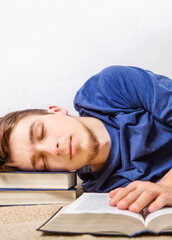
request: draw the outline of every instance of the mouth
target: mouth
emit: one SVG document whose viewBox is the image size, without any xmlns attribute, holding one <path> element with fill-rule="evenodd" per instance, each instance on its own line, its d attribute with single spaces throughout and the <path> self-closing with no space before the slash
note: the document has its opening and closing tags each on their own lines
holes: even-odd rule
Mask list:
<svg viewBox="0 0 172 240">
<path fill-rule="evenodd" d="M 72 137 L 70 137 L 69 146 L 69 154 L 70 160 L 72 158 L 72 154 L 71 143 Z"/>
<path fill-rule="evenodd" d="M 70 155 L 70 159 L 72 159 L 75 155 L 76 151 L 76 147 L 73 141 L 72 137 L 70 137 L 70 140 L 69 149 L 70 147 L 69 151 Z"/>
</svg>

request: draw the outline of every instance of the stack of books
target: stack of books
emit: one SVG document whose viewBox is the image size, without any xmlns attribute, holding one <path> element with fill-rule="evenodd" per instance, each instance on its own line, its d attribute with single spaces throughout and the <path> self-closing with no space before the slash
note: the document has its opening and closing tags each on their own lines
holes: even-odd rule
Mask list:
<svg viewBox="0 0 172 240">
<path fill-rule="evenodd" d="M 0 172 L 0 206 L 17 205 L 43 204 L 48 204 L 67 203 L 71 202 L 76 199 L 76 189 L 74 188 L 76 184 L 76 172 L 21 172 L 17 171 L 15 172 Z"/>
</svg>

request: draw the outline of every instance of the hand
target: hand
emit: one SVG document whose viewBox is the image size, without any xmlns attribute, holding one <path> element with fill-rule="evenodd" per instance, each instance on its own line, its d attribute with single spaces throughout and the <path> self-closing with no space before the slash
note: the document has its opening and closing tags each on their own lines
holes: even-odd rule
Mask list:
<svg viewBox="0 0 172 240">
<path fill-rule="evenodd" d="M 134 181 L 127 186 L 123 188 L 117 188 L 114 190 L 110 191 L 109 195 L 111 199 L 110 198 L 109 204 L 112 206 L 116 206 L 120 209 L 127 209 L 133 212 L 140 212 L 143 208 L 147 206 L 149 212 L 153 212 L 161 208 L 166 205 L 167 206 L 172 206 L 172 188 L 171 184 L 165 184 L 165 182 L 160 183 L 162 182 L 155 183 L 140 181 Z"/>
</svg>

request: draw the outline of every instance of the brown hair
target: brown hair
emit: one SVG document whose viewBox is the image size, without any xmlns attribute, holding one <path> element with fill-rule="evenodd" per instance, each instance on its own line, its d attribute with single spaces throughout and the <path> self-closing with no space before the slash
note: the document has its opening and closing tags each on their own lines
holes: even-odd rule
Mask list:
<svg viewBox="0 0 172 240">
<path fill-rule="evenodd" d="M 21 170 L 15 166 L 12 166 L 12 160 L 10 154 L 9 138 L 12 131 L 19 121 L 25 117 L 33 115 L 43 115 L 50 114 L 46 111 L 48 110 L 40 109 L 26 109 L 28 110 L 24 110 L 12 112 L 7 114 L 3 117 L 0 118 L 0 171 L 17 171 Z"/>
</svg>

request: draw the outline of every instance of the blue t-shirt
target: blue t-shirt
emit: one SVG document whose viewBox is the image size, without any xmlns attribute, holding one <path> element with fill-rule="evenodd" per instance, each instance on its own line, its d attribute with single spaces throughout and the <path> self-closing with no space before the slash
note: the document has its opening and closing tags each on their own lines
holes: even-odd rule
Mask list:
<svg viewBox="0 0 172 240">
<path fill-rule="evenodd" d="M 135 180 L 139 180 L 156 182 L 162 178 L 172 166 L 172 80 L 164 76 L 158 75 L 146 70 L 135 67 L 111 66 L 90 78 L 81 88 L 77 93 L 74 100 L 74 108 L 78 111 L 80 116 L 87 116 L 99 118 L 106 128 L 111 138 L 111 149 L 108 158 L 102 168 L 96 171 L 92 171 L 89 165 L 78 170 L 78 175 L 83 181 L 83 186 L 86 191 L 106 192 L 117 187 L 125 186 Z"/>
</svg>

